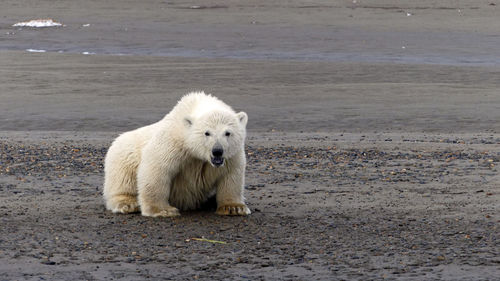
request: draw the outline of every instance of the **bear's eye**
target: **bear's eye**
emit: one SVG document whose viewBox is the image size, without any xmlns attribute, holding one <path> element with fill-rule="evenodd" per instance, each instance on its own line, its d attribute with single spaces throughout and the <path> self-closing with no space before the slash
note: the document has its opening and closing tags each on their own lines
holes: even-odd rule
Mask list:
<svg viewBox="0 0 500 281">
<path fill-rule="evenodd" d="M 228 137 L 232 134 L 231 133 L 227 131 L 226 133 L 225 131 L 225 136 Z"/>
<path fill-rule="evenodd" d="M 205 134 L 205 136 L 210 136 L 210 132 L 206 131 Z"/>
</svg>

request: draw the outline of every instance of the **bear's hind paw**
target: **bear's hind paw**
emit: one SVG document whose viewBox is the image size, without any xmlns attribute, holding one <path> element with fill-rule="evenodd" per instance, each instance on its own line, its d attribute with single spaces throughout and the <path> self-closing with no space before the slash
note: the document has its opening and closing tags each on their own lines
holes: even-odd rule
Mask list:
<svg viewBox="0 0 500 281">
<path fill-rule="evenodd" d="M 216 211 L 217 216 L 218 215 L 247 215 L 251 214 L 251 212 L 248 207 L 244 204 L 227 204 L 225 205 L 219 206 Z"/>
</svg>

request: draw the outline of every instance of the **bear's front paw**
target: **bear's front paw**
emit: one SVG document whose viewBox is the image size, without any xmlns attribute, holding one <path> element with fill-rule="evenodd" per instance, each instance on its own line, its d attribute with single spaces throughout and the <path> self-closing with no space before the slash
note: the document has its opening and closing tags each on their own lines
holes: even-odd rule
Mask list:
<svg viewBox="0 0 500 281">
<path fill-rule="evenodd" d="M 108 209 L 112 210 L 113 213 L 122 213 L 124 214 L 138 212 L 139 210 L 139 205 L 135 196 L 125 195 L 118 195 L 118 196 L 111 197 L 107 203 L 107 205 Z"/>
<path fill-rule="evenodd" d="M 178 209 L 174 207 L 170 206 L 168 207 L 163 209 L 153 208 L 148 209 L 150 210 L 144 211 L 142 213 L 143 216 L 158 217 L 173 217 L 180 216 L 180 213 Z"/>
<path fill-rule="evenodd" d="M 138 212 L 139 210 L 139 206 L 136 201 L 132 203 L 120 203 L 111 211 L 114 213 L 120 213 L 124 214 Z"/>
<path fill-rule="evenodd" d="M 218 215 L 247 215 L 251 214 L 251 212 L 248 207 L 244 204 L 224 204 L 226 205 L 219 206 L 216 211 L 217 216 Z"/>
</svg>

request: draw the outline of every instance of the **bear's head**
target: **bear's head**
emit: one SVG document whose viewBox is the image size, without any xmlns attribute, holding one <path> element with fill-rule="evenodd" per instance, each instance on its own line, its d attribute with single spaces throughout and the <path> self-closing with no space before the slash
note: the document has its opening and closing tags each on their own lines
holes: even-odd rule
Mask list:
<svg viewBox="0 0 500 281">
<path fill-rule="evenodd" d="M 185 125 L 187 128 L 185 143 L 190 153 L 195 157 L 208 162 L 215 167 L 223 166 L 226 160 L 232 158 L 244 148 L 244 143 L 246 135 L 246 126 L 248 119 L 247 114 L 243 112 L 236 113 L 228 111 L 212 111 L 203 114 L 197 117 L 188 117 L 184 119 Z"/>
</svg>

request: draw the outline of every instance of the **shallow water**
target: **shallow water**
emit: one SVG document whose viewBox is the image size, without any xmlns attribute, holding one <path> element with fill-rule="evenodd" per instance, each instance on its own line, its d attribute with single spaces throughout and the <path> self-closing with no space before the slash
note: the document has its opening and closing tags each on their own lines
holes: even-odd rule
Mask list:
<svg viewBox="0 0 500 281">
<path fill-rule="evenodd" d="M 261 59 L 349 62 L 377 62 L 456 65 L 500 65 L 500 36 L 466 32 L 423 32 L 369 31 L 357 28 L 346 28 L 338 29 L 326 26 L 282 27 L 275 26 L 241 25 L 226 26 L 194 24 L 163 24 L 151 22 L 149 23 L 131 23 L 125 27 L 121 24 L 78 26 L 68 25 L 61 28 L 19 28 L 11 27 L 1 30 L 6 40 L 0 40 L 0 49 L 9 50 L 23 50 L 32 49 L 56 52 L 95 54 L 169 56 L 180 57 Z"/>
<path fill-rule="evenodd" d="M 26 50 L 30 49 L 70 53 L 161 56 L 204 58 L 223 58 L 345 62 L 390 63 L 500 66 L 500 25 L 496 5 L 467 1 L 402 3 L 388 0 L 371 1 L 368 6 L 358 1 L 312 1 L 291 0 L 284 4 L 262 1 L 247 2 L 243 1 L 204 1 L 204 6 L 195 6 L 176 1 L 154 1 L 143 3 L 134 1 L 78 2 L 70 1 L 40 2 L 35 6 L 30 3 L 23 4 L 18 1 L 4 1 L 0 13 L 0 50 Z M 14 27 L 14 23 L 40 18 L 52 18 L 64 26 L 45 28 Z"/>
</svg>

